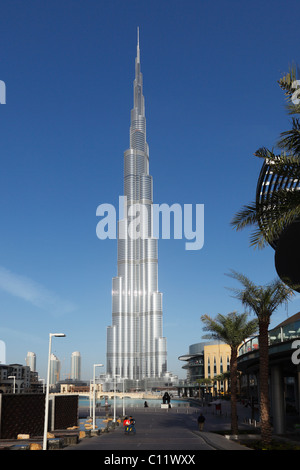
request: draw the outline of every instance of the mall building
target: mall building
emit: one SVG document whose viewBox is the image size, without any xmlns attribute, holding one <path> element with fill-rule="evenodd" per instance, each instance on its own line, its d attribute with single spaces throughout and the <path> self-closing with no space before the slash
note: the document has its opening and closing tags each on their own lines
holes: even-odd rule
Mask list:
<svg viewBox="0 0 300 470">
<path fill-rule="evenodd" d="M 269 387 L 271 423 L 275 434 L 284 434 L 289 431 L 300 429 L 300 311 L 269 330 Z M 230 354 L 230 346 L 220 343 L 196 343 L 189 346 L 189 353 L 178 358 L 186 363 L 183 367 L 188 374 L 184 384 L 180 390 L 180 396 L 197 397 L 199 393 L 198 379 L 213 378 L 229 370 Z M 258 335 L 245 341 L 240 347 L 238 353 L 238 369 L 241 373 L 239 384 L 240 397 L 251 410 L 250 414 L 254 421 L 259 421 L 259 339 Z M 226 393 L 228 386 L 227 380 L 220 383 L 216 380 L 213 381 L 212 395 Z"/>
<path fill-rule="evenodd" d="M 230 370 L 230 357 L 231 353 L 230 348 L 227 344 L 219 342 L 214 343 L 208 342 L 204 343 L 197 343 L 190 345 L 188 354 L 182 355 L 178 359 L 187 363 L 182 367 L 187 373 L 187 377 L 184 385 L 181 389 L 181 394 L 187 396 L 199 396 L 199 383 L 198 380 L 203 379 L 212 379 L 212 386 L 208 387 L 203 384 L 200 388 L 206 389 L 209 388 L 209 390 L 213 395 L 226 393 L 228 389 L 228 380 L 216 380 L 215 377 L 218 377 L 226 372 Z"/>
<path fill-rule="evenodd" d="M 269 332 L 269 380 L 270 412 L 273 429 L 275 434 L 284 434 L 288 428 L 292 430 L 296 426 L 300 424 L 300 393 L 299 395 L 300 384 L 300 312 L 283 321 Z M 258 335 L 247 341 L 239 348 L 238 365 L 238 369 L 242 372 L 241 383 L 241 394 L 248 399 L 253 408 L 254 413 L 258 413 L 259 393 L 259 346 Z"/>
</svg>

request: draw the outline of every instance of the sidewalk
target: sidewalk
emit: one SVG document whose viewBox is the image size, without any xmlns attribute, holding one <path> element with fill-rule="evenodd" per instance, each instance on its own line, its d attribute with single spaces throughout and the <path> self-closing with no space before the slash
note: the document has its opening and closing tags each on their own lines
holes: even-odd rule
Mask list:
<svg viewBox="0 0 300 470">
<path fill-rule="evenodd" d="M 212 431 L 219 430 L 230 429 L 230 416 L 228 403 L 224 403 L 223 413 L 221 416 L 214 414 L 214 408 L 210 407 L 196 408 L 194 407 L 186 408 L 158 409 L 154 410 L 150 407 L 145 409 L 141 408 L 127 410 L 136 420 L 136 435 L 132 436 L 125 435 L 121 425 L 116 427 L 113 431 L 90 438 L 86 438 L 80 441 L 77 445 L 66 447 L 65 450 L 79 450 L 126 451 L 130 450 L 141 451 L 157 450 L 164 451 L 170 450 L 179 453 L 183 450 L 188 451 L 213 450 L 251 450 L 246 447 L 236 442 L 218 434 Z M 198 431 L 197 418 L 201 410 L 206 418 L 204 431 Z M 240 429 L 246 427 L 241 424 Z"/>
</svg>

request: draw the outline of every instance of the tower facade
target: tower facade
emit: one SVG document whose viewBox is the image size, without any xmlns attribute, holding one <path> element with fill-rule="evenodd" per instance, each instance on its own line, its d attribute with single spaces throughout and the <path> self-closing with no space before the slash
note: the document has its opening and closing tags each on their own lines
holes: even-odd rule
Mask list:
<svg viewBox="0 0 300 470">
<path fill-rule="evenodd" d="M 34 352 L 30 352 L 30 350 L 27 354 L 26 359 L 26 365 L 29 366 L 31 371 L 35 372 L 36 370 L 36 354 Z"/>
<path fill-rule="evenodd" d="M 137 51 L 135 62 L 135 76 L 133 90 L 133 108 L 131 112 L 130 139 L 130 148 L 124 152 L 124 204 L 123 211 L 124 217 L 118 223 L 118 270 L 117 275 L 112 282 L 112 325 L 107 328 L 107 374 L 113 378 L 117 376 L 126 379 L 137 380 L 162 378 L 167 368 L 167 361 L 166 340 L 163 336 L 162 294 L 158 289 L 158 262 L 157 239 L 152 236 L 152 208 L 153 198 L 152 177 L 149 173 L 149 150 L 146 138 L 146 129 L 145 106 L 143 91 L 143 79 L 141 71 L 139 37 L 138 32 Z"/>
<path fill-rule="evenodd" d="M 54 386 L 60 379 L 60 374 L 61 364 L 58 358 L 52 353 L 50 357 L 50 377 L 49 384 L 50 386 Z"/>
<path fill-rule="evenodd" d="M 71 379 L 74 380 L 81 380 L 81 355 L 79 351 L 76 351 L 72 353 L 71 358 Z"/>
</svg>

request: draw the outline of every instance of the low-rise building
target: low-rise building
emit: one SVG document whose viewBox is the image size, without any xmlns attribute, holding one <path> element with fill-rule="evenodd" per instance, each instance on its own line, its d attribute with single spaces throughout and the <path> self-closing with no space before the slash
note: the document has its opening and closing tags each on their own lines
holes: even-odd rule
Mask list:
<svg viewBox="0 0 300 470">
<path fill-rule="evenodd" d="M 274 328 L 269 331 L 269 381 L 270 413 L 274 430 L 275 433 L 282 434 L 286 432 L 287 427 L 300 422 L 300 336 L 300 312 L 285 320 Z M 256 419 L 259 419 L 259 369 L 260 357 L 258 336 L 246 340 L 239 349 L 238 362 L 238 369 L 242 372 L 241 383 L 241 392 L 253 408 L 253 414 Z"/>
<path fill-rule="evenodd" d="M 231 351 L 229 345 L 220 342 L 212 343 L 205 342 L 203 343 L 196 343 L 189 346 L 189 353 L 179 357 L 179 360 L 187 362 L 182 368 L 187 371 L 187 377 L 184 385 L 184 389 L 183 393 L 192 396 L 199 395 L 199 386 L 202 379 L 206 379 L 211 381 L 212 385 L 210 389 L 213 394 L 221 393 L 222 394 L 227 392 L 228 388 L 228 380 L 221 380 L 222 376 L 225 372 L 229 371 Z"/>
<path fill-rule="evenodd" d="M 38 373 L 31 371 L 29 366 L 25 366 L 20 364 L 10 364 L 8 365 L 0 364 L 0 393 L 34 393 L 43 392 L 43 388 L 41 383 L 38 378 Z"/>
</svg>

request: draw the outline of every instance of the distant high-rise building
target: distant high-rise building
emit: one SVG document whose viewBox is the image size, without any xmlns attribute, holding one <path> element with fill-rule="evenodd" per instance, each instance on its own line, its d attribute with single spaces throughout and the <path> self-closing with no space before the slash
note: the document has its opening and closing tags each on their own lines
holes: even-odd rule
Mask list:
<svg viewBox="0 0 300 470">
<path fill-rule="evenodd" d="M 0 364 L 6 364 L 6 346 L 4 341 L 0 340 Z"/>
<path fill-rule="evenodd" d="M 27 354 L 26 361 L 26 365 L 31 368 L 29 369 L 33 372 L 37 371 L 36 370 L 36 354 L 34 352 L 30 352 L 30 350 Z"/>
<path fill-rule="evenodd" d="M 81 380 L 81 356 L 79 351 L 76 351 L 72 353 L 71 360 L 71 379 L 74 380 Z"/>
<path fill-rule="evenodd" d="M 112 325 L 107 328 L 107 374 L 113 378 L 117 376 L 129 380 L 136 380 L 154 381 L 163 377 L 167 369 L 167 359 L 166 340 L 163 336 L 162 294 L 158 289 L 158 262 L 157 239 L 152 236 L 152 177 L 149 173 L 149 150 L 146 138 L 146 124 L 140 56 L 139 37 L 138 32 L 137 53 L 135 61 L 134 99 L 131 115 L 130 136 L 130 147 L 124 154 L 124 219 L 119 221 L 118 228 L 118 273 L 112 283 Z M 140 217 L 139 237 L 131 230 L 139 207 L 145 209 L 145 218 Z"/>
<path fill-rule="evenodd" d="M 50 376 L 49 385 L 55 385 L 60 379 L 60 374 L 61 364 L 58 358 L 52 353 L 50 357 Z"/>
</svg>

